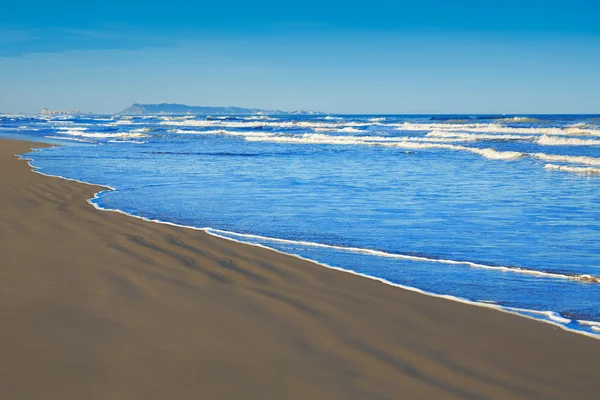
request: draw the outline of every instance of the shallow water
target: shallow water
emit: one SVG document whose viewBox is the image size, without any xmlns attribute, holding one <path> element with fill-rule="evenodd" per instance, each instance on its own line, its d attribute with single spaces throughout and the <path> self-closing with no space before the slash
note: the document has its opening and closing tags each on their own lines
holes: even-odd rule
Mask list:
<svg viewBox="0 0 600 400">
<path fill-rule="evenodd" d="M 220 235 L 270 247 L 421 290 L 536 312 L 521 312 L 596 335 L 600 316 L 600 121 L 594 116 L 471 117 L 467 116 L 326 116 L 143 117 L 54 117 L 0 116 L 0 135 L 70 144 L 32 153 L 32 164 L 46 173 L 111 186 L 118 190 L 101 193 L 94 201 L 99 207 L 120 210 L 139 216 L 198 227 L 209 227 Z"/>
</svg>

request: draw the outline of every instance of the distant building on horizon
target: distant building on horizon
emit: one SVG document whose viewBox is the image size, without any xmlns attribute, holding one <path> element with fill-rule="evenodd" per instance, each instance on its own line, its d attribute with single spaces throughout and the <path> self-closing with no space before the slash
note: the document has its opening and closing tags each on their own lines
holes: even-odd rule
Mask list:
<svg viewBox="0 0 600 400">
<path fill-rule="evenodd" d="M 68 110 L 70 109 L 64 110 L 50 110 L 44 107 L 41 111 L 42 116 L 43 115 L 73 115 L 92 114 L 89 112 L 82 112 L 78 110 Z"/>
</svg>

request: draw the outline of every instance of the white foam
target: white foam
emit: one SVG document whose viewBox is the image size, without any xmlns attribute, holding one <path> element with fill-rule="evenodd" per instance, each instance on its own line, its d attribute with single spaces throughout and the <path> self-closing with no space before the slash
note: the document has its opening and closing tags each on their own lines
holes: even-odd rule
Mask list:
<svg viewBox="0 0 600 400">
<path fill-rule="evenodd" d="M 132 130 L 131 132 L 134 133 L 146 133 L 154 131 L 154 129 L 147 127 L 143 127 L 145 128 L 137 128 Z"/>
<path fill-rule="evenodd" d="M 266 115 L 255 115 L 257 116 L 252 116 L 244 117 L 243 119 L 249 121 L 260 120 L 267 121 L 265 120 L 272 121 L 276 121 L 277 119 L 278 118 L 273 118 Z"/>
<path fill-rule="evenodd" d="M 580 325 L 595 326 L 600 327 L 600 322 L 598 321 L 579 320 L 578 320 L 577 319 L 577 323 L 582 324 Z"/>
<path fill-rule="evenodd" d="M 562 171 L 574 173 L 583 174 L 589 175 L 600 174 L 600 168 L 586 167 L 578 167 L 566 166 L 551 164 L 546 164 L 544 167 L 545 169 Z"/>
<path fill-rule="evenodd" d="M 174 126 L 195 127 L 208 127 L 217 125 L 221 122 L 213 120 L 201 120 L 183 119 L 179 119 L 169 118 L 171 119 L 166 119 L 159 124 L 164 125 Z"/>
<path fill-rule="evenodd" d="M 147 142 L 142 141 L 130 140 L 110 140 L 107 142 L 112 143 L 127 143 L 140 144 L 144 144 Z"/>
<path fill-rule="evenodd" d="M 338 132 L 345 133 L 357 133 L 364 132 L 356 128 L 352 127 L 345 127 L 340 129 L 339 128 Z"/>
<path fill-rule="evenodd" d="M 312 129 L 327 129 L 336 130 L 348 127 L 369 126 L 374 124 L 366 122 L 353 122 L 343 123 L 308 121 L 262 121 L 231 121 L 215 119 L 205 120 L 195 120 L 185 120 L 175 121 L 171 120 L 163 121 L 159 124 L 174 126 L 193 127 L 208 127 L 231 128 L 263 128 L 261 127 L 274 128 L 297 129 L 299 128 Z"/>
<path fill-rule="evenodd" d="M 562 146 L 596 146 L 600 145 L 600 140 L 586 139 L 573 138 L 555 137 L 551 137 L 547 135 L 542 135 L 537 141 L 538 145 L 553 146 L 559 145 Z"/>
<path fill-rule="evenodd" d="M 89 132 L 85 129 L 69 129 L 57 132 L 60 134 L 64 134 L 74 136 L 93 138 L 141 138 L 149 136 L 146 134 L 133 131 L 134 132 Z"/>
<path fill-rule="evenodd" d="M 600 277 L 597 277 L 585 274 L 572 274 L 572 275 L 550 272 L 536 270 L 519 267 L 501 266 L 495 266 L 467 261 L 460 261 L 444 259 L 385 252 L 385 251 L 353 247 L 338 246 L 306 241 L 300 241 L 267 237 L 249 234 L 244 234 L 215 229 L 209 230 L 218 234 L 235 236 L 258 240 L 285 244 L 290 245 L 297 245 L 301 246 L 332 249 L 341 251 L 381 257 L 446 264 L 455 265 L 464 265 L 469 267 L 522 274 L 541 277 L 579 281 L 586 283 L 600 283 Z"/>
<path fill-rule="evenodd" d="M 527 122 L 538 122 L 540 121 L 536 118 L 528 117 L 524 117 L 514 116 L 516 117 L 509 118 L 505 118 L 501 121 L 510 122 L 516 122 L 520 123 Z"/>
<path fill-rule="evenodd" d="M 185 134 L 208 135 L 242 135 L 242 132 L 223 130 L 207 130 L 205 131 L 193 130 L 174 129 L 168 131 L 172 133 Z"/>
<path fill-rule="evenodd" d="M 217 126 L 223 128 L 257 128 L 264 127 L 274 129 L 280 128 L 285 129 L 305 128 L 314 130 L 318 132 L 334 131 L 345 132 L 356 132 L 356 127 L 375 126 L 383 126 L 405 131 L 429 131 L 442 130 L 447 132 L 520 135 L 600 135 L 600 129 L 594 126 L 582 125 L 577 125 L 565 127 L 515 127 L 507 126 L 497 123 L 416 123 L 412 122 L 396 123 L 385 123 L 385 118 L 372 118 L 365 122 L 351 121 L 344 121 L 326 117 L 327 122 L 319 121 L 285 121 L 270 119 L 263 120 L 247 119 L 240 121 L 230 121 L 216 118 L 208 120 L 163 118 L 162 124 L 175 126 L 204 127 Z M 513 122 L 526 122 L 534 120 L 524 117 L 517 117 L 506 121 Z"/>
<path fill-rule="evenodd" d="M 571 324 L 572 320 L 564 317 L 557 313 L 553 311 L 547 311 L 529 310 L 525 311 L 522 309 L 511 307 L 504 307 L 510 310 L 515 310 L 532 314 L 535 314 L 544 316 L 550 320 L 556 322 L 560 324 Z"/>
<path fill-rule="evenodd" d="M 172 116 L 168 117 L 164 116 L 158 117 L 160 120 L 165 121 L 178 121 L 192 119 L 197 118 L 193 115 L 187 115 L 185 116 Z"/>
<path fill-rule="evenodd" d="M 478 154 L 488 159 L 497 160 L 513 160 L 525 157 L 527 154 L 519 152 L 511 151 L 498 151 L 494 149 L 490 148 L 481 149 L 475 148 L 464 148 L 473 153 Z"/>
<path fill-rule="evenodd" d="M 600 166 L 600 158 L 591 157 L 587 156 L 580 156 L 560 155 L 540 153 L 534 153 L 530 156 L 544 161 L 555 162 L 559 162 L 580 164 Z"/>
<path fill-rule="evenodd" d="M 483 124 L 477 123 L 473 124 L 443 123 L 414 123 L 407 122 L 398 124 L 390 124 L 388 125 L 400 130 L 409 131 L 430 131 L 439 130 L 451 132 L 468 132 L 498 134 L 496 133 L 520 135 L 600 135 L 600 130 L 589 127 L 574 127 L 574 126 L 562 128 L 556 127 L 509 127 L 498 124 Z"/>
<path fill-rule="evenodd" d="M 92 141 L 75 137 L 71 137 L 53 136 L 45 136 L 45 138 L 54 139 L 64 140 L 69 141 L 73 141 L 89 143 L 96 143 Z"/>
<path fill-rule="evenodd" d="M 190 130 L 174 129 L 168 131 L 171 133 L 183 134 L 202 135 L 222 135 L 244 137 L 244 138 L 253 137 L 261 138 L 264 137 L 271 137 L 275 135 L 275 134 L 258 131 L 251 131 L 247 132 L 235 131 L 221 129 L 198 131 L 200 130 Z"/>
<path fill-rule="evenodd" d="M 79 135 L 83 132 L 87 130 L 87 128 L 85 127 L 70 127 L 68 128 L 59 128 L 58 132 L 56 133 L 62 134 L 75 135 Z"/>
<path fill-rule="evenodd" d="M 391 146 L 414 143 L 431 143 L 444 145 L 442 144 L 446 142 L 461 142 L 464 140 L 453 138 L 406 137 L 363 136 L 355 136 L 327 135 L 319 133 L 309 134 L 292 135 L 281 133 L 268 133 L 242 132 L 236 132 L 237 135 L 248 137 L 247 141 L 260 141 L 282 143 L 313 144 L 352 145 L 368 145 Z"/>
<path fill-rule="evenodd" d="M 489 159 L 498 160 L 512 160 L 524 157 L 527 154 L 511 151 L 499 151 L 489 148 L 484 149 L 443 143 L 443 138 L 430 138 L 424 137 L 418 138 L 412 137 L 406 138 L 371 136 L 337 136 L 318 134 L 305 134 L 293 136 L 282 136 L 266 135 L 244 138 L 248 141 L 253 141 L 281 143 L 314 144 L 360 145 L 382 146 L 409 149 L 445 149 L 470 152 Z"/>
<path fill-rule="evenodd" d="M 438 130 L 430 131 L 426 136 L 428 137 L 443 138 L 453 138 L 464 139 L 464 141 L 481 141 L 496 140 L 525 141 L 532 140 L 537 136 L 514 135 L 492 134 L 479 134 L 459 132 L 450 132 Z"/>
<path fill-rule="evenodd" d="M 122 117 L 121 119 L 105 124 L 106 126 L 110 126 L 129 125 L 138 125 L 147 124 L 144 122 L 135 122 L 131 120 L 131 118 Z"/>
</svg>

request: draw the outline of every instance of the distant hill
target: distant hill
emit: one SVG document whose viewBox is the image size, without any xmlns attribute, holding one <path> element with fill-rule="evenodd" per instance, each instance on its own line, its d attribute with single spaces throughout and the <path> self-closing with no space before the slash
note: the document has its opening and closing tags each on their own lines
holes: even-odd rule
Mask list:
<svg viewBox="0 0 600 400">
<path fill-rule="evenodd" d="M 136 103 L 120 112 L 120 114 L 130 115 L 183 114 L 203 114 L 218 115 L 241 114 L 255 114 L 259 113 L 268 114 L 320 114 L 322 113 L 303 110 L 295 111 L 267 110 L 255 108 L 246 108 L 229 106 L 227 107 L 205 106 L 190 106 L 182 104 L 170 104 L 166 103 L 156 104 L 142 104 Z"/>
</svg>

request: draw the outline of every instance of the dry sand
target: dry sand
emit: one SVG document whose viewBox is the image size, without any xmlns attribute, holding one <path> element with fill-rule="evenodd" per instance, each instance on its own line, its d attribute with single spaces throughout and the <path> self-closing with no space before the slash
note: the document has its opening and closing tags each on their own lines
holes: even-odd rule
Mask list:
<svg viewBox="0 0 600 400">
<path fill-rule="evenodd" d="M 414 293 L 261 248 L 220 239 L 198 231 L 147 222 L 116 213 L 99 211 L 85 201 L 102 188 L 31 173 L 28 164 L 13 155 L 27 152 L 33 144 L 0 139 L 0 399 L 510 399 L 600 399 L 600 341 L 506 313 Z"/>
</svg>

